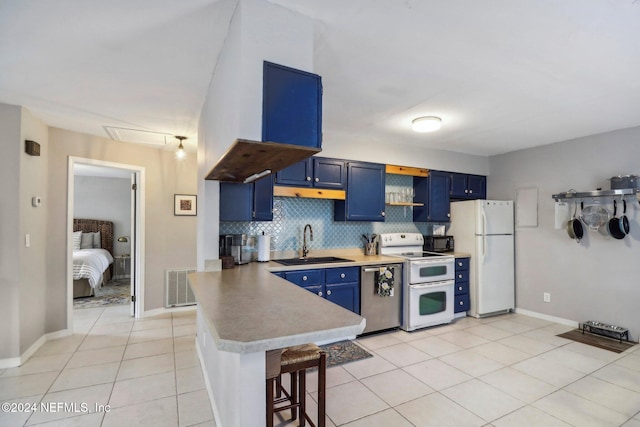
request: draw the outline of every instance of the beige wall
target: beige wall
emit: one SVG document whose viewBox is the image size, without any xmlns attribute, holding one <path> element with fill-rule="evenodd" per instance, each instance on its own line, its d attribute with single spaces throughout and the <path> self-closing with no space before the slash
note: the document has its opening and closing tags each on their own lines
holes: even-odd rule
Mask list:
<svg viewBox="0 0 640 427">
<path fill-rule="evenodd" d="M 20 338 L 19 306 L 20 288 L 20 266 L 19 262 L 20 254 L 16 249 L 20 243 L 19 212 L 19 187 L 16 183 L 20 173 L 20 153 L 22 148 L 20 123 L 21 119 L 21 107 L 0 104 L 0 145 L 2 152 L 0 159 L 0 190 L 3 200 L 0 204 L 0 360 L 19 356 Z"/>
<path fill-rule="evenodd" d="M 20 191 L 19 201 L 20 211 L 20 234 L 19 238 L 20 258 L 20 354 L 24 353 L 29 347 L 45 334 L 46 325 L 47 301 L 48 294 L 51 284 L 47 279 L 46 263 L 47 257 L 47 209 L 51 201 L 47 198 L 48 156 L 49 152 L 48 137 L 48 127 L 36 118 L 26 109 L 22 109 L 20 148 L 20 173 L 19 177 Z M 32 156 L 25 153 L 23 140 L 34 140 L 40 144 L 40 156 Z M 38 207 L 32 207 L 32 198 L 37 196 L 42 198 L 42 204 Z M 30 237 L 30 247 L 25 246 L 25 237 L 28 233 Z"/>
<path fill-rule="evenodd" d="M 192 154 L 182 161 L 177 161 L 173 152 L 160 150 L 139 145 L 112 141 L 108 139 L 50 127 L 49 186 L 49 199 L 56 202 L 50 204 L 49 215 L 48 263 L 50 280 L 55 283 L 55 291 L 48 302 L 56 307 L 47 320 L 48 332 L 65 328 L 66 322 L 65 314 L 66 306 L 66 265 L 65 252 L 59 249 L 66 247 L 67 237 L 66 223 L 67 219 L 67 173 L 69 156 L 99 160 L 144 167 L 146 175 L 146 186 L 145 245 L 146 249 L 145 272 L 145 311 L 164 307 L 164 274 L 166 269 L 179 268 L 194 268 L 196 264 L 196 217 L 173 216 L 173 194 L 196 194 L 196 155 Z"/>
</svg>

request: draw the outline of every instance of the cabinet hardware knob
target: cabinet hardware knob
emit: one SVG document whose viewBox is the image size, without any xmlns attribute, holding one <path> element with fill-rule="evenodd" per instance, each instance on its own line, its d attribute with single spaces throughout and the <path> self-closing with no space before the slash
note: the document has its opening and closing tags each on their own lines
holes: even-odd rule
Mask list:
<svg viewBox="0 0 640 427">
<path fill-rule="evenodd" d="M 459 305 L 462 306 L 463 304 L 462 300 L 461 302 L 460 300 Z"/>
<path fill-rule="evenodd" d="M 303 281 L 307 281 L 307 276 L 303 276 L 302 279 Z"/>
<path fill-rule="evenodd" d="M 462 291 L 462 286 L 459 286 L 458 289 L 460 291 Z"/>
<path fill-rule="evenodd" d="M 315 180 L 315 182 L 319 182 L 319 178 L 316 177 Z"/>
<path fill-rule="evenodd" d="M 385 216 L 385 212 L 383 211 L 381 212 L 381 216 L 385 217 L 383 216 Z"/>
<path fill-rule="evenodd" d="M 340 277 L 343 278 L 345 278 L 345 274 L 343 273 L 341 273 Z"/>
<path fill-rule="evenodd" d="M 458 266 L 462 267 L 460 266 L 462 266 L 462 262 L 458 262 Z"/>
<path fill-rule="evenodd" d="M 468 194 L 469 192 L 470 191 L 465 189 L 465 193 Z"/>
<path fill-rule="evenodd" d="M 322 297 L 323 295 L 322 291 L 319 291 L 318 294 L 318 296 Z"/>
<path fill-rule="evenodd" d="M 330 294 L 331 296 L 331 292 L 329 289 L 327 292 L 328 297 Z"/>
<path fill-rule="evenodd" d="M 311 177 L 307 176 L 306 179 L 307 181 L 311 181 Z"/>
<path fill-rule="evenodd" d="M 461 279 L 463 276 L 462 274 L 459 274 L 458 277 L 459 278 Z"/>
<path fill-rule="evenodd" d="M 452 215 L 449 213 L 448 212 L 447 217 L 450 217 Z"/>
<path fill-rule="evenodd" d="M 469 190 L 470 195 L 472 192 L 473 194 L 473 190 Z"/>
</svg>

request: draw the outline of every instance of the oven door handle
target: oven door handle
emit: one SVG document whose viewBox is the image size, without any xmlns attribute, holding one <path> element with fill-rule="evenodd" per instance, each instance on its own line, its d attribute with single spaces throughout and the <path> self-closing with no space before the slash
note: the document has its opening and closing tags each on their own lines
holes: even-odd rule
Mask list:
<svg viewBox="0 0 640 427">
<path fill-rule="evenodd" d="M 423 265 L 434 264 L 439 263 L 439 264 L 452 262 L 450 261 L 452 260 L 445 259 L 447 260 L 444 260 L 440 257 L 434 257 L 437 259 L 421 260 L 414 260 L 410 261 L 411 266 L 412 265 Z"/>
<path fill-rule="evenodd" d="M 422 289 L 431 288 L 436 286 L 453 285 L 455 281 L 451 280 L 446 280 L 448 281 L 443 281 L 431 282 L 423 284 L 411 284 L 409 285 L 410 289 Z"/>
</svg>

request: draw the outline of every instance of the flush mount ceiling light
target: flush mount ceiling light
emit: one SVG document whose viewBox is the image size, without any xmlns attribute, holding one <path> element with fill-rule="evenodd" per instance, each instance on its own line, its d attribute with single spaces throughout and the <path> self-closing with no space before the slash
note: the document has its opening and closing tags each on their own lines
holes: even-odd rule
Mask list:
<svg viewBox="0 0 640 427">
<path fill-rule="evenodd" d="M 183 136 L 176 136 L 174 137 L 180 141 L 178 148 L 176 152 L 176 158 L 180 160 L 184 159 L 186 156 L 185 150 L 183 144 L 183 140 L 187 140 L 187 137 Z"/>
<path fill-rule="evenodd" d="M 412 131 L 423 133 L 436 131 L 440 129 L 442 120 L 438 117 L 434 116 L 425 116 L 416 118 L 412 122 Z"/>
</svg>

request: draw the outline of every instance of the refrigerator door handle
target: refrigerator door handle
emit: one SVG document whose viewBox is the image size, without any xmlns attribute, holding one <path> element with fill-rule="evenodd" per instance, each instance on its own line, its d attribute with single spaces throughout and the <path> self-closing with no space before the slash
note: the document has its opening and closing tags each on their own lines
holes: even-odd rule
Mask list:
<svg viewBox="0 0 640 427">
<path fill-rule="evenodd" d="M 485 257 L 487 248 L 486 247 L 486 239 L 487 221 L 486 214 L 483 206 L 481 210 L 482 219 L 483 231 L 482 229 L 483 245 L 483 250 L 482 255 L 483 259 Z"/>
</svg>

